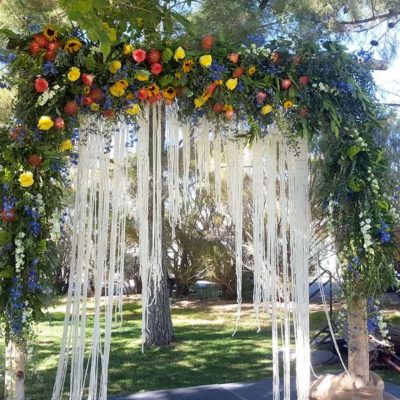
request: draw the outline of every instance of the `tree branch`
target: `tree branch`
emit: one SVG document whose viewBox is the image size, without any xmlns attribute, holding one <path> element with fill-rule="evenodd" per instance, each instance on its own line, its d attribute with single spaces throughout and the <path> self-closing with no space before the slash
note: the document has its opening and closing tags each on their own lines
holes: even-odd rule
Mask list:
<svg viewBox="0 0 400 400">
<path fill-rule="evenodd" d="M 396 16 L 400 14 L 398 11 L 394 12 L 393 11 L 385 14 L 378 15 L 363 19 L 358 20 L 346 21 L 337 21 L 337 24 L 342 25 L 358 25 L 378 20 L 382 20 L 390 18 Z"/>
</svg>

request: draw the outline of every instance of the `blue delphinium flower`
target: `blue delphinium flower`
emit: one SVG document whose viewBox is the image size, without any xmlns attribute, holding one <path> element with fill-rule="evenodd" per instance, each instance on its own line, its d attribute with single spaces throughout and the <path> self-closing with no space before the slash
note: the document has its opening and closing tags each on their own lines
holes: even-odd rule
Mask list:
<svg viewBox="0 0 400 400">
<path fill-rule="evenodd" d="M 38 282 L 39 280 L 39 276 L 38 272 L 36 268 L 39 262 L 39 259 L 35 258 L 32 262 L 28 272 L 28 278 L 27 283 L 28 291 L 33 292 L 34 292 L 41 289 L 41 287 Z"/>
<path fill-rule="evenodd" d="M 224 65 L 220 65 L 217 61 L 214 60 L 211 65 L 210 68 L 210 74 L 212 79 L 214 80 L 218 80 L 222 79 L 222 74 L 227 72 L 229 70 Z"/>
<path fill-rule="evenodd" d="M 248 35 L 244 43 L 245 44 L 254 44 L 258 47 L 261 47 L 265 44 L 266 40 L 264 36 L 262 35 L 255 35 L 252 34 Z"/>
<path fill-rule="evenodd" d="M 47 76 L 48 75 L 56 76 L 58 75 L 58 71 L 56 68 L 54 63 L 49 61 L 45 61 L 45 62 L 43 65 L 43 74 Z"/>
</svg>

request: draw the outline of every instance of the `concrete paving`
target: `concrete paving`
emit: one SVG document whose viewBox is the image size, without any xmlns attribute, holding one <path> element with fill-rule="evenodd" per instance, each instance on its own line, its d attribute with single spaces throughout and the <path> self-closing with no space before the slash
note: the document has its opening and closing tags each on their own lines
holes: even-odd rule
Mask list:
<svg viewBox="0 0 400 400">
<path fill-rule="evenodd" d="M 272 379 L 263 379 L 265 380 L 243 383 L 237 383 L 210 385 L 187 388 L 183 388 L 142 393 L 130 395 L 126 395 L 111 397 L 108 400 L 239 400 L 273 400 L 272 383 Z M 389 383 L 385 384 L 385 391 L 400 399 L 400 387 Z M 295 400 L 296 396 L 295 391 L 291 391 L 291 399 Z M 291 387 L 295 389 L 295 383 L 293 379 Z"/>
</svg>

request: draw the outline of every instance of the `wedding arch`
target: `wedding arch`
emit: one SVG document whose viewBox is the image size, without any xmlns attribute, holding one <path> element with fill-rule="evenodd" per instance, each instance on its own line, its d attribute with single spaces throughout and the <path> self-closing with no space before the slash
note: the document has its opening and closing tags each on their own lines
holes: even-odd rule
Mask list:
<svg viewBox="0 0 400 400">
<path fill-rule="evenodd" d="M 225 165 L 229 212 L 235 227 L 235 254 L 239 319 L 241 298 L 242 253 L 243 150 L 247 147 L 252 159 L 252 205 L 254 260 L 254 302 L 256 315 L 264 311 L 272 316 L 274 398 L 279 399 L 279 348 L 283 349 L 284 397 L 289 399 L 291 334 L 296 348 L 297 393 L 300 400 L 309 399 L 310 361 L 308 314 L 308 260 L 311 217 L 309 207 L 308 168 L 310 152 L 320 169 L 321 180 L 317 195 L 327 228 L 335 239 L 337 253 L 342 267 L 350 309 L 365 313 L 367 296 L 379 293 L 391 284 L 393 277 L 391 258 L 393 247 L 391 233 L 396 216 L 390 200 L 390 188 L 385 179 L 387 165 L 377 137 L 384 115 L 374 101 L 374 90 L 366 61 L 350 54 L 336 42 L 312 44 L 293 38 L 268 43 L 256 36 L 238 48 L 207 35 L 202 38 L 161 38 L 156 41 L 131 41 L 122 35 L 104 59 L 96 43 L 90 43 L 82 31 L 60 31 L 49 25 L 44 30 L 26 38 L 9 32 L 11 61 L 6 79 L 19 90 L 10 127 L 2 128 L 0 168 L 2 204 L 1 217 L 0 306 L 10 353 L 22 345 L 40 314 L 43 289 L 50 276 L 52 244 L 57 237 L 68 163 L 76 164 L 75 200 L 70 281 L 60 359 L 52 400 L 61 399 L 68 372 L 70 399 L 81 399 L 85 390 L 89 399 L 106 399 L 108 362 L 113 322 L 122 307 L 127 191 L 127 150 L 133 146 L 137 161 L 137 204 L 143 313 L 142 334 L 146 332 L 150 303 L 162 279 L 162 182 L 161 153 L 164 146 L 167 152 L 168 214 L 172 233 L 183 215 L 189 190 L 208 190 L 212 173 L 217 208 L 221 206 L 221 165 Z M 89 340 L 86 334 L 88 274 L 91 263 L 95 268 L 94 330 Z M 361 318 L 362 325 L 348 335 L 355 349 L 366 336 L 366 318 Z M 351 370 L 358 374 L 368 355 L 349 359 Z M 189 177 L 193 162 L 195 178 Z"/>
</svg>

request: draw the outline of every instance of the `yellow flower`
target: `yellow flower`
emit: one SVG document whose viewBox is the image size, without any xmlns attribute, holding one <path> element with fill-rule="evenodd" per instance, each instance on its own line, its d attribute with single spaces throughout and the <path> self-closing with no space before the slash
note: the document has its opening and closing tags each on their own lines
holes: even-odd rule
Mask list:
<svg viewBox="0 0 400 400">
<path fill-rule="evenodd" d="M 162 91 L 163 95 L 164 98 L 168 100 L 174 100 L 176 96 L 176 92 L 174 88 L 170 87 L 168 87 Z"/>
<path fill-rule="evenodd" d="M 74 53 L 79 51 L 82 46 L 82 44 L 79 39 L 75 38 L 71 38 L 67 40 L 64 46 L 64 50 L 70 53 Z"/>
<path fill-rule="evenodd" d="M 90 93 L 91 89 L 89 86 L 85 85 L 83 88 L 83 94 L 88 95 Z"/>
<path fill-rule="evenodd" d="M 180 80 L 182 77 L 182 76 L 181 72 L 177 71 L 175 73 L 175 77 Z"/>
<path fill-rule="evenodd" d="M 223 84 L 223 81 L 221 80 L 216 80 L 214 83 L 219 86 Z"/>
<path fill-rule="evenodd" d="M 212 62 L 212 56 L 210 55 L 204 55 L 199 58 L 199 62 L 202 67 L 207 68 L 211 66 Z"/>
<path fill-rule="evenodd" d="M 133 50 L 133 48 L 131 44 L 125 44 L 123 48 L 123 55 L 128 55 L 132 54 Z"/>
<path fill-rule="evenodd" d="M 73 146 L 72 141 L 69 139 L 62 141 L 59 146 L 60 151 L 68 151 L 72 150 Z"/>
<path fill-rule="evenodd" d="M 49 116 L 41 116 L 38 122 L 38 126 L 37 124 L 38 129 L 45 131 L 49 130 L 50 129 L 54 126 L 54 122 L 52 120 Z"/>
<path fill-rule="evenodd" d="M 141 110 L 139 104 L 135 103 L 131 105 L 126 109 L 126 112 L 130 115 L 137 115 Z"/>
<path fill-rule="evenodd" d="M 80 69 L 76 67 L 71 67 L 67 75 L 68 80 L 72 82 L 74 82 L 78 80 L 80 78 L 81 74 Z"/>
<path fill-rule="evenodd" d="M 23 187 L 27 188 L 33 185 L 34 181 L 32 172 L 28 171 L 29 172 L 24 172 L 20 175 L 19 180 L 20 186 Z"/>
<path fill-rule="evenodd" d="M 148 92 L 149 90 L 150 96 L 157 96 L 159 94 L 160 90 L 159 86 L 157 84 L 153 84 L 151 85 L 147 88 Z"/>
<path fill-rule="evenodd" d="M 120 61 L 116 60 L 114 61 L 112 61 L 109 67 L 109 71 L 113 74 L 115 74 L 117 73 L 120 68 L 121 70 L 122 65 Z"/>
<path fill-rule="evenodd" d="M 134 77 L 137 80 L 144 82 L 144 81 L 148 81 L 149 79 L 149 75 L 144 73 L 136 73 Z"/>
<path fill-rule="evenodd" d="M 254 74 L 256 71 L 256 67 L 254 66 L 250 66 L 247 71 L 247 74 L 250 76 L 254 75 Z"/>
<path fill-rule="evenodd" d="M 228 89 L 230 90 L 234 90 L 236 87 L 238 83 L 238 79 L 236 78 L 230 78 L 232 79 L 228 79 L 225 84 Z"/>
<path fill-rule="evenodd" d="M 187 73 L 192 71 L 193 69 L 194 61 L 192 60 L 187 60 L 183 63 L 182 68 L 183 72 Z"/>
<path fill-rule="evenodd" d="M 126 96 L 126 100 L 129 101 L 131 101 L 135 99 L 135 97 L 133 93 L 128 93 Z"/>
<path fill-rule="evenodd" d="M 196 108 L 200 108 L 205 104 L 205 100 L 201 97 L 197 97 L 199 98 L 194 99 L 194 103 Z"/>
<path fill-rule="evenodd" d="M 264 105 L 261 109 L 261 113 L 264 115 L 266 115 L 273 111 L 273 107 L 271 105 L 267 104 L 268 105 Z"/>
<path fill-rule="evenodd" d="M 93 104 L 90 104 L 90 109 L 93 111 L 99 111 L 100 107 L 99 108 L 99 104 L 95 103 L 91 103 Z"/>
<path fill-rule="evenodd" d="M 201 95 L 201 97 L 204 101 L 205 102 L 206 102 L 211 98 L 212 94 L 210 92 L 206 91 Z"/>
<path fill-rule="evenodd" d="M 225 104 L 224 107 L 224 111 L 233 111 L 233 106 L 228 104 Z"/>
<path fill-rule="evenodd" d="M 118 82 L 116 82 L 116 83 L 110 86 L 109 89 L 110 92 L 112 96 L 116 97 L 120 97 L 124 95 L 125 93 L 125 88 Z"/>
<path fill-rule="evenodd" d="M 285 109 L 289 109 L 293 107 L 294 104 L 293 101 L 289 100 L 285 100 L 283 104 L 283 106 Z"/>
<path fill-rule="evenodd" d="M 54 41 L 57 37 L 58 33 L 56 29 L 52 26 L 49 25 L 44 29 L 43 34 L 48 41 Z"/>
<path fill-rule="evenodd" d="M 178 61 L 184 58 L 185 58 L 185 52 L 183 48 L 182 47 L 178 47 L 175 51 L 174 56 L 175 61 Z"/>
<path fill-rule="evenodd" d="M 126 79 L 122 79 L 118 81 L 117 84 L 118 84 L 125 89 L 129 86 L 129 84 L 127 80 Z"/>
</svg>

